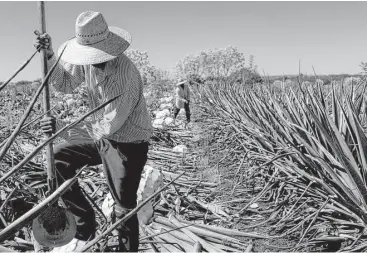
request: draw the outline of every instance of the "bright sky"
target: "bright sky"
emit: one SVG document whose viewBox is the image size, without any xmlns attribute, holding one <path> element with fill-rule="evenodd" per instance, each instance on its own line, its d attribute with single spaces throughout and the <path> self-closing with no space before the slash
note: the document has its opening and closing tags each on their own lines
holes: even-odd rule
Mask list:
<svg viewBox="0 0 367 253">
<path fill-rule="evenodd" d="M 294 74 L 298 73 L 298 63 L 301 59 L 301 71 L 312 75 L 312 65 L 318 74 L 360 73 L 360 61 L 367 61 L 367 14 L 367 2 L 168 2 L 46 2 L 46 13 L 47 31 L 52 37 L 55 50 L 66 40 L 74 35 L 75 20 L 80 13 L 87 10 L 101 11 L 109 25 L 123 28 L 131 33 L 133 40 L 131 47 L 148 52 L 150 63 L 161 68 L 171 68 L 189 53 L 196 53 L 205 49 L 226 47 L 230 45 L 237 46 L 246 56 L 253 55 L 260 71 L 271 75 Z M 0 55 L 3 59 L 0 63 L 0 80 L 7 80 L 15 71 L 33 52 L 34 35 L 33 31 L 39 27 L 36 1 L 27 2 L 0 2 L 0 28 L 1 40 Z M 33 80 L 40 76 L 40 60 L 38 55 L 26 69 L 21 72 L 15 80 Z"/>
</svg>

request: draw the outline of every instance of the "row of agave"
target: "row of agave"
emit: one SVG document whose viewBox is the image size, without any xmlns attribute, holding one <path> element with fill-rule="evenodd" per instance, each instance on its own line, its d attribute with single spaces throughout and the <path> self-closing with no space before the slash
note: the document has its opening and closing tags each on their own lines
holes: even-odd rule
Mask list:
<svg viewBox="0 0 367 253">
<path fill-rule="evenodd" d="M 281 226 L 284 230 L 280 236 L 296 235 L 296 242 L 290 251 L 319 249 L 323 247 L 333 251 L 359 251 L 367 248 L 366 234 L 367 216 L 367 137 L 366 133 L 367 119 L 366 80 L 349 86 L 326 86 L 314 85 L 307 87 L 298 86 L 277 90 L 269 86 L 248 87 L 234 84 L 219 83 L 203 86 L 201 92 L 207 107 L 219 127 L 224 122 L 231 125 L 242 147 L 257 163 L 262 165 L 256 173 L 265 177 L 267 182 L 260 194 L 263 196 L 266 191 L 278 190 L 282 189 L 285 201 L 278 203 L 280 211 L 274 215 L 271 221 L 274 228 Z M 257 196 L 253 199 L 259 199 L 261 196 Z"/>
</svg>

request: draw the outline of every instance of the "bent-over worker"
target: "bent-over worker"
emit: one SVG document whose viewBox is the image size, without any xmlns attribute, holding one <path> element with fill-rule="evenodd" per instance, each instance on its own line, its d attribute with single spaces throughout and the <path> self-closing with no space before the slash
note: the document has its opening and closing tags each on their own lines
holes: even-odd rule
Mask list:
<svg viewBox="0 0 367 253">
<path fill-rule="evenodd" d="M 92 11 L 87 11 L 80 14 L 76 20 L 75 37 L 60 47 L 59 54 L 66 44 L 65 50 L 58 65 L 50 78 L 50 82 L 57 91 L 71 93 L 84 81 L 87 87 L 89 104 L 91 109 L 122 93 L 122 96 L 95 113 L 90 121 L 84 121 L 63 135 L 65 142 L 55 146 L 55 162 L 58 184 L 74 176 L 77 170 L 86 165 L 90 166 L 103 164 L 105 176 L 111 193 L 116 203 L 114 212 L 117 219 L 122 217 L 136 206 L 137 192 L 142 172 L 147 160 L 148 146 L 148 141 L 152 135 L 152 128 L 151 121 L 143 94 L 143 84 L 138 69 L 124 53 L 131 43 L 131 36 L 127 31 L 116 27 L 109 27 L 101 13 Z M 77 233 L 74 239 L 68 244 L 59 248 L 60 252 L 78 251 L 89 240 L 95 237 L 96 227 L 94 210 L 83 194 L 79 185 L 75 185 L 61 197 L 75 217 L 77 224 Z M 119 229 L 120 251 L 138 251 L 139 226 L 136 214 Z M 39 35 L 34 46 L 43 48 L 46 52 L 48 59 L 48 69 L 57 61 L 51 43 L 51 37 L 47 34 Z M 65 122 L 48 118 L 43 121 L 41 125 L 44 132 L 53 132 L 64 126 Z"/>
</svg>

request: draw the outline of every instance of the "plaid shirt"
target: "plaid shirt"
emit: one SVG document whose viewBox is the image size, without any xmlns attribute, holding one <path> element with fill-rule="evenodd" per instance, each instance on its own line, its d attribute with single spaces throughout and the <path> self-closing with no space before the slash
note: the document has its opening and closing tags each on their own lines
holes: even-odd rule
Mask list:
<svg viewBox="0 0 367 253">
<path fill-rule="evenodd" d="M 55 69 L 50 78 L 50 82 L 57 91 L 69 94 L 83 82 L 87 85 L 89 103 L 92 109 L 106 101 L 120 94 L 124 94 L 117 99 L 92 115 L 92 120 L 81 123 L 66 133 L 61 137 L 69 142 L 86 140 L 90 141 L 105 138 L 125 143 L 133 142 L 148 141 L 152 135 L 153 131 L 150 118 L 143 93 L 143 85 L 140 74 L 136 67 L 132 62 L 125 54 L 121 54 L 119 57 L 107 63 L 103 71 L 90 65 L 74 65 L 61 61 Z M 56 129 L 60 129 L 68 123 L 58 120 L 56 121 Z M 56 57 L 52 56 L 48 61 L 49 69 L 56 61 Z"/>
</svg>

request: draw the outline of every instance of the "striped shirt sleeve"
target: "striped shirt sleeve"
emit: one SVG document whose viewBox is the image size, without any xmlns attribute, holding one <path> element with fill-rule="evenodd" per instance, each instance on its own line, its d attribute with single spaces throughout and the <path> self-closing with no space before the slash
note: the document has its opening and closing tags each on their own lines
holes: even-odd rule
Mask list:
<svg viewBox="0 0 367 253">
<path fill-rule="evenodd" d="M 74 65 L 64 62 L 60 60 L 50 78 L 50 82 L 55 89 L 56 90 L 64 93 L 71 94 L 75 88 L 77 88 L 84 80 L 84 73 L 83 66 L 79 65 Z M 55 53 L 47 62 L 48 68 L 49 70 L 53 66 L 56 61 Z"/>
</svg>

